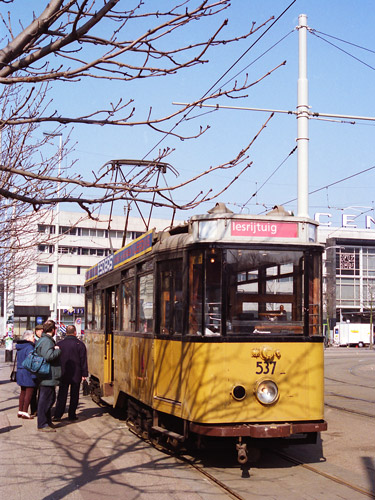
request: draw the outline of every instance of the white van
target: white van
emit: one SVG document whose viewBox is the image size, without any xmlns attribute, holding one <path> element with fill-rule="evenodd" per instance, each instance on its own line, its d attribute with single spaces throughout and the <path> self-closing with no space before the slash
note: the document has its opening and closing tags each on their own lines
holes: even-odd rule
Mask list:
<svg viewBox="0 0 375 500">
<path fill-rule="evenodd" d="M 338 323 L 334 328 L 334 344 L 341 346 L 355 346 L 362 347 L 370 344 L 370 324 L 352 323 Z"/>
</svg>

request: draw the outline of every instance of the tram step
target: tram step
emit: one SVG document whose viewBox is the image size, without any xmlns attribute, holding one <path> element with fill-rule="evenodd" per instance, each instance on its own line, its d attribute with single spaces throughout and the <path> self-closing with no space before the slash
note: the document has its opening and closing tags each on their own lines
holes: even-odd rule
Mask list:
<svg viewBox="0 0 375 500">
<path fill-rule="evenodd" d="M 153 426 L 152 429 L 153 430 L 157 432 L 177 440 L 181 442 L 183 442 L 185 439 L 183 435 L 173 432 L 158 426 Z"/>
<path fill-rule="evenodd" d="M 114 396 L 112 395 L 110 396 L 101 396 L 101 400 L 105 402 L 107 404 L 111 406 L 115 405 L 114 404 Z"/>
</svg>

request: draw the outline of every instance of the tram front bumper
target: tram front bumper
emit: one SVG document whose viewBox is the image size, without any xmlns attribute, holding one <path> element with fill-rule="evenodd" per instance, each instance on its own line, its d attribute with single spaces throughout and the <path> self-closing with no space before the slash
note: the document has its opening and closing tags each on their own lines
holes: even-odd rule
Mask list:
<svg viewBox="0 0 375 500">
<path fill-rule="evenodd" d="M 320 421 L 318 422 L 279 423 L 261 424 L 217 425 L 199 424 L 191 422 L 189 426 L 190 431 L 200 435 L 222 437 L 237 437 L 268 438 L 284 438 L 299 434 L 308 434 L 321 432 L 327 430 L 327 421 Z"/>
</svg>

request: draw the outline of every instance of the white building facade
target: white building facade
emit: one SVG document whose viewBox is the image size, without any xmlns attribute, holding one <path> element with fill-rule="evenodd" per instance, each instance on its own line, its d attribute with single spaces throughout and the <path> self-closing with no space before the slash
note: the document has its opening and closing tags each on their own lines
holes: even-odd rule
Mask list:
<svg viewBox="0 0 375 500">
<path fill-rule="evenodd" d="M 32 223 L 36 243 L 34 247 L 25 251 L 25 258 L 30 261 L 21 279 L 17 279 L 14 290 L 9 289 L 8 294 L 13 293 L 12 302 L 14 302 L 14 336 L 22 335 L 24 330 L 33 328 L 55 314 L 56 320 L 64 325 L 75 324 L 78 330 L 84 329 L 84 283 L 86 270 L 108 255 L 122 247 L 126 216 L 112 216 L 109 226 L 108 216 L 101 217 L 99 221 L 93 220 L 80 213 L 59 211 L 58 225 L 54 219 L 53 214 L 49 214 Z M 141 218 L 130 217 L 127 222 L 125 245 L 147 231 Z M 150 229 L 163 230 L 169 226 L 169 221 L 161 219 L 152 219 L 149 226 Z"/>
<path fill-rule="evenodd" d="M 325 245 L 325 251 L 323 255 L 323 306 L 325 317 L 325 323 L 330 325 L 331 332 L 336 323 L 375 323 L 375 221 L 374 216 L 349 214 L 345 213 L 342 216 L 341 227 L 331 227 L 328 214 L 316 214 L 315 219 L 321 223 L 318 229 L 319 241 Z"/>
</svg>

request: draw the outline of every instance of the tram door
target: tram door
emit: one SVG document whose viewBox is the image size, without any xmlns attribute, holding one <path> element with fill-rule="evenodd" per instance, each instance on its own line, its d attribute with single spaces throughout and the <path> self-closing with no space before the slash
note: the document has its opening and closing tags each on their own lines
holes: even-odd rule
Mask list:
<svg viewBox="0 0 375 500">
<path fill-rule="evenodd" d="M 113 287 L 105 290 L 105 343 L 104 366 L 104 396 L 111 396 L 113 393 L 114 368 L 113 349 L 114 337 L 113 333 L 115 329 L 116 313 L 116 289 Z"/>
</svg>

